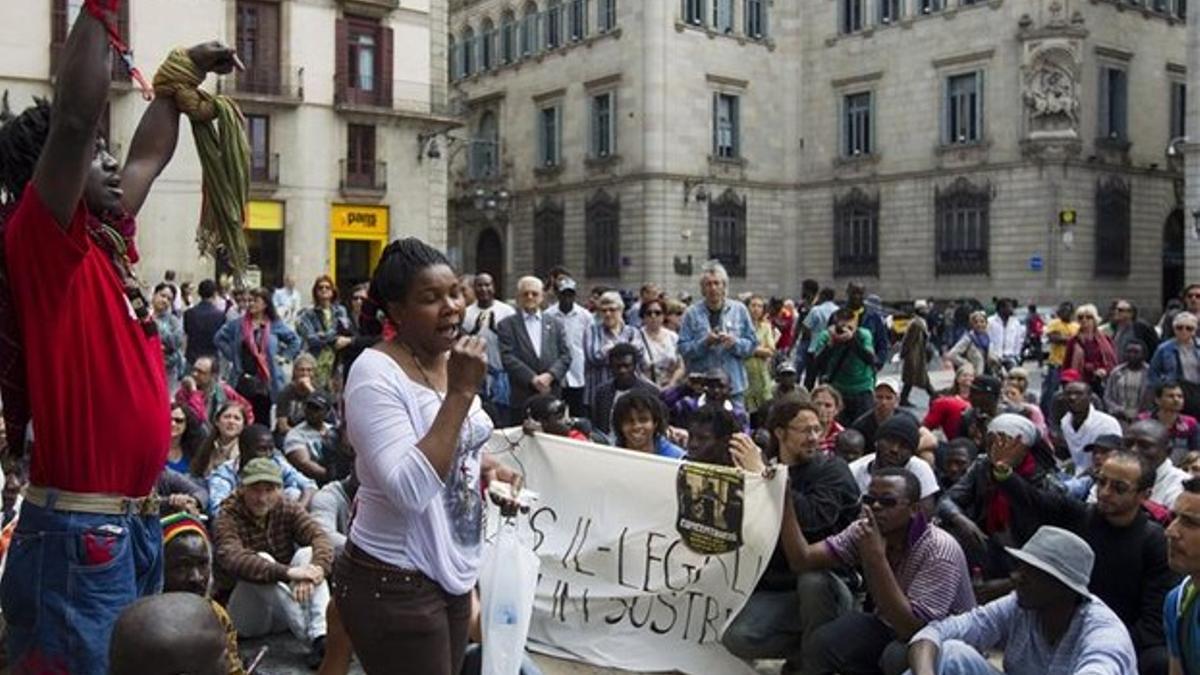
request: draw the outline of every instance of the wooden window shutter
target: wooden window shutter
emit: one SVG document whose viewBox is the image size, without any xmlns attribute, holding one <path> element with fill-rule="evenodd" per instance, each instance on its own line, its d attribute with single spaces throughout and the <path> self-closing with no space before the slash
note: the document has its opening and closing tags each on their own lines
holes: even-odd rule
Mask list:
<svg viewBox="0 0 1200 675">
<path fill-rule="evenodd" d="M 335 78 L 337 85 L 335 89 L 335 102 L 342 103 L 348 99 L 348 91 L 350 84 L 348 44 L 348 24 L 344 18 L 337 18 L 335 25 Z"/>
<path fill-rule="evenodd" d="M 394 58 L 393 49 L 394 32 L 392 28 L 385 26 L 381 26 L 379 34 L 380 38 L 379 60 L 380 64 L 377 68 L 380 80 L 379 94 L 380 98 L 379 104 L 389 108 L 393 106 L 393 64 Z"/>
<path fill-rule="evenodd" d="M 52 37 L 50 47 L 50 72 L 51 76 L 56 74 L 61 55 L 66 39 L 68 30 L 67 21 L 67 0 L 52 0 L 51 7 L 51 21 Z"/>
<path fill-rule="evenodd" d="M 262 79 L 270 92 L 276 94 L 280 93 L 280 85 L 282 78 L 280 66 L 280 41 L 281 37 L 280 24 L 280 9 L 277 4 L 264 4 L 259 6 L 259 61 L 257 65 L 257 77 Z"/>
<path fill-rule="evenodd" d="M 121 38 L 131 50 L 137 46 L 132 43 L 130 25 L 130 0 L 119 4 L 117 23 L 117 29 Z M 112 76 L 115 81 L 131 82 L 131 76 L 122 60 L 114 52 L 113 59 L 113 69 Z"/>
</svg>

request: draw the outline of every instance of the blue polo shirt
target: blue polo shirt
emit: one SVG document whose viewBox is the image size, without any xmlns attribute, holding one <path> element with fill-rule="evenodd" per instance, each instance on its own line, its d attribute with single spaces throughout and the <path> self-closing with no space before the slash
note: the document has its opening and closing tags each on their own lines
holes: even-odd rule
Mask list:
<svg viewBox="0 0 1200 675">
<path fill-rule="evenodd" d="M 1181 661 L 1184 675 L 1200 675 L 1200 602 L 1198 598 L 1200 591 L 1190 578 L 1185 580 L 1168 594 L 1164 604 L 1164 628 L 1170 656 Z"/>
</svg>

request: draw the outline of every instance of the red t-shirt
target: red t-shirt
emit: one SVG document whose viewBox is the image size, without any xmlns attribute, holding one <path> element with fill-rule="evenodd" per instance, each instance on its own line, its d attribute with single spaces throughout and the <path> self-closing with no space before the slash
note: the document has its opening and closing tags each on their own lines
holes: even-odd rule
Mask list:
<svg viewBox="0 0 1200 675">
<path fill-rule="evenodd" d="M 941 428 L 948 440 L 955 440 L 961 433 L 962 417 L 966 410 L 970 408 L 970 403 L 956 395 L 949 395 L 940 397 L 931 402 L 923 423 L 924 427 L 931 430 Z"/>
<path fill-rule="evenodd" d="M 35 437 L 30 478 L 32 484 L 76 492 L 120 494 L 137 498 L 149 494 L 164 465 L 169 444 L 169 405 L 160 340 L 145 334 L 134 313 L 112 262 L 87 234 L 87 211 L 81 199 L 67 231 L 62 229 L 30 183 L 5 227 L 6 265 L 23 338 L 28 378 L 28 390 Z"/>
</svg>

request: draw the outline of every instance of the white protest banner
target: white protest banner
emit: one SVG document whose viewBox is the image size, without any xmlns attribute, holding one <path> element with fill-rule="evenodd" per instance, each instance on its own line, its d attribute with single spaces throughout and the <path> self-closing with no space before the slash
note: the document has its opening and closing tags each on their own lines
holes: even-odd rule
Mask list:
<svg viewBox="0 0 1200 675">
<path fill-rule="evenodd" d="M 679 670 L 685 673 L 754 673 L 752 669 L 719 644 L 724 628 L 744 605 L 771 557 L 779 533 L 786 477 L 782 471 L 769 478 L 728 468 L 689 463 L 542 434 L 530 436 L 516 428 L 495 432 L 488 450 L 524 473 L 527 487 L 539 494 L 539 501 L 518 523 L 542 562 L 527 648 L 596 665 L 639 671 Z M 494 530 L 499 516 L 493 507 L 489 530 Z"/>
</svg>

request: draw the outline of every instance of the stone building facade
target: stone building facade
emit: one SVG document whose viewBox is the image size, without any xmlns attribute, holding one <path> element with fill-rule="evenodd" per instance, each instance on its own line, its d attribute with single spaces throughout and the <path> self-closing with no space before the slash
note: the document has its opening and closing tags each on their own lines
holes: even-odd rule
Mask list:
<svg viewBox="0 0 1200 675">
<path fill-rule="evenodd" d="M 816 0 L 794 3 L 746 0 L 574 1 L 455 0 L 451 2 L 450 64 L 455 90 L 466 100 L 467 125 L 448 155 L 451 199 L 449 245 L 467 269 L 497 269 L 511 277 L 562 263 L 588 283 L 632 287 L 650 279 L 692 293 L 700 261 L 718 256 L 735 272 L 734 288 L 795 295 L 806 276 L 839 286 L 860 278 L 887 299 L 1012 296 L 1045 304 L 1064 296 L 1098 301 L 1122 294 L 1151 309 L 1183 282 L 1182 161 L 1167 147 L 1183 133 L 1186 72 L 1183 0 L 1147 0 L 1148 5 L 1102 0 Z"/>
<path fill-rule="evenodd" d="M 248 68 L 241 75 L 208 79 L 206 87 L 234 97 L 245 113 L 252 152 L 252 197 L 247 222 L 254 281 L 273 286 L 292 274 L 305 294 L 317 274 L 332 273 L 342 289 L 367 277 L 388 239 L 416 235 L 443 247 L 446 240 L 446 172 L 417 162 L 419 136 L 458 124 L 447 105 L 446 46 L 448 7 L 442 0 L 311 0 L 123 0 L 120 24 L 138 64 L 148 78 L 170 48 L 216 38 L 238 49 Z M 159 179 L 140 217 L 141 277 L 158 281 L 166 269 L 176 269 L 179 281 L 197 281 L 220 271 L 218 262 L 198 256 L 192 241 L 200 209 L 200 169 L 189 127 L 185 120 L 176 158 Z M 51 96 L 55 59 L 83 0 L 53 0 L 46 2 L 8 2 L 0 10 L 0 52 L 6 65 L 0 73 L 0 89 L 8 90 L 10 106 L 18 112 L 35 96 Z M 119 66 L 101 131 L 121 160 L 146 105 Z"/>
</svg>

